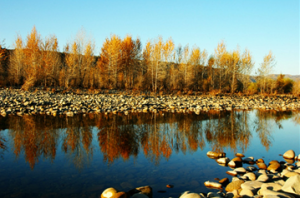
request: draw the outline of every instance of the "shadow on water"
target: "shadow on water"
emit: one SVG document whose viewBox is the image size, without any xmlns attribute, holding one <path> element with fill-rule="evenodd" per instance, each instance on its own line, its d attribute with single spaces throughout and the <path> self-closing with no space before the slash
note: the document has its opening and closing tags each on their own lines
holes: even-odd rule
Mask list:
<svg viewBox="0 0 300 198">
<path fill-rule="evenodd" d="M 202 150 L 208 143 L 212 150 L 221 152 L 227 147 L 235 153 L 238 149 L 245 153 L 250 143 L 252 135 L 251 130 L 254 130 L 258 135 L 263 146 L 268 150 L 272 142 L 272 132 L 273 122 L 278 128 L 282 128 L 281 122 L 292 117 L 295 123 L 300 123 L 300 114 L 297 112 L 256 111 L 256 115 L 254 121 L 250 120 L 249 113 L 245 111 L 225 112 L 211 112 L 199 115 L 191 114 L 177 114 L 162 112 L 155 114 L 146 114 L 144 113 L 124 115 L 125 114 L 101 114 L 77 115 L 73 117 L 31 116 L 26 115 L 22 117 L 16 116 L 5 117 L 0 119 L 2 129 L 8 129 L 9 138 L 13 140 L 13 151 L 17 158 L 24 151 L 25 159 L 33 169 L 39 158 L 47 159 L 53 161 L 55 158 L 58 147 L 58 142 L 62 140 L 61 149 L 78 168 L 81 168 L 85 162 L 89 162 L 93 155 L 94 148 L 92 144 L 93 138 L 97 140 L 101 151 L 104 157 L 104 161 L 110 164 L 119 158 L 126 160 L 131 156 L 136 157 L 141 151 L 152 162 L 158 164 L 161 158 L 169 159 L 173 152 L 178 153 L 194 152 L 198 149 Z M 1 157 L 7 148 L 7 140 L 0 134 L 0 151 Z M 97 131 L 97 137 L 93 137 L 93 129 Z"/>
</svg>

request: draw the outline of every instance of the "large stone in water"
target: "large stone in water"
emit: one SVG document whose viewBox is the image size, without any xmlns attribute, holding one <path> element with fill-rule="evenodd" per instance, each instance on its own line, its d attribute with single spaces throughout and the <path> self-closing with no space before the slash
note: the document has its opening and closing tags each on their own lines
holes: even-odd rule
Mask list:
<svg viewBox="0 0 300 198">
<path fill-rule="evenodd" d="M 278 163 L 273 162 L 275 163 L 270 164 L 267 169 L 267 170 L 272 171 L 270 170 L 277 171 L 279 168 L 280 170 L 281 165 L 277 162 Z"/>
<path fill-rule="evenodd" d="M 257 164 L 258 168 L 261 169 L 266 170 L 267 168 L 266 164 L 262 162 L 258 163 Z"/>
<path fill-rule="evenodd" d="M 294 176 L 293 176 L 286 180 L 285 184 L 283 185 L 281 190 L 289 193 L 293 193 L 299 195 L 300 195 L 300 175 L 296 175 Z"/>
<path fill-rule="evenodd" d="M 258 181 L 246 181 L 245 183 L 241 184 L 241 188 L 244 189 L 248 189 L 252 191 L 256 191 L 256 190 L 260 189 L 263 183 Z"/>
<path fill-rule="evenodd" d="M 204 185 L 209 188 L 216 188 L 221 189 L 222 188 L 222 184 L 220 183 L 207 181 L 203 183 L 205 184 Z"/>
<path fill-rule="evenodd" d="M 103 191 L 101 195 L 101 198 L 111 198 L 117 193 L 116 189 L 115 189 L 111 187 L 112 188 L 108 188 Z"/>
<path fill-rule="evenodd" d="M 179 198 L 201 198 L 199 194 L 193 193 L 189 193 L 189 191 L 187 191 L 183 193 Z"/>
<path fill-rule="evenodd" d="M 294 159 L 295 157 L 295 152 L 293 150 L 289 150 L 287 151 L 283 154 L 284 159 L 285 158 L 290 159 Z"/>
<path fill-rule="evenodd" d="M 229 162 L 230 161 L 229 158 L 225 157 L 226 158 L 220 158 L 216 160 L 219 164 L 225 164 Z"/>
</svg>

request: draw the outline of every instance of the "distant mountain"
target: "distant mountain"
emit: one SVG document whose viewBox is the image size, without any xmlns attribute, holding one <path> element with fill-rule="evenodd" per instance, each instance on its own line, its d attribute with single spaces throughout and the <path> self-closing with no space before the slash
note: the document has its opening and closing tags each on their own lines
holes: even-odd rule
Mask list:
<svg viewBox="0 0 300 198">
<path fill-rule="evenodd" d="M 284 74 L 286 78 L 289 78 L 293 80 L 294 81 L 300 80 L 300 75 L 296 75 Z M 270 74 L 269 77 L 274 80 L 276 80 L 280 74 Z M 253 82 L 257 82 L 256 81 L 257 76 L 250 76 L 250 80 Z"/>
</svg>

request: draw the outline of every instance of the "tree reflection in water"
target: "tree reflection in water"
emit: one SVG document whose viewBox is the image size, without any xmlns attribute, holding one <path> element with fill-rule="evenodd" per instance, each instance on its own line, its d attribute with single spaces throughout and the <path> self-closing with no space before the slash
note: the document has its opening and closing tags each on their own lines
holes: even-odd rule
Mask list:
<svg viewBox="0 0 300 198">
<path fill-rule="evenodd" d="M 235 153 L 238 149 L 245 152 L 250 144 L 252 136 L 251 131 L 254 130 L 258 135 L 263 146 L 268 150 L 272 142 L 272 126 L 282 127 L 281 121 L 287 119 L 292 118 L 295 123 L 299 124 L 300 116 L 299 112 L 256 111 L 256 119 L 250 120 L 250 113 L 246 111 L 218 112 L 211 111 L 200 115 L 190 114 L 177 114 L 160 112 L 156 114 L 146 113 L 133 113 L 128 115 L 120 114 L 88 114 L 87 116 L 77 115 L 71 118 L 63 116 L 59 117 L 45 116 L 30 116 L 26 115 L 22 117 L 17 116 L 1 117 L 0 145 L 1 157 L 7 148 L 7 138 L 12 138 L 14 154 L 18 157 L 24 152 L 24 157 L 32 169 L 40 159 L 48 159 L 52 162 L 55 158 L 58 147 L 61 145 L 61 149 L 75 165 L 76 167 L 81 168 L 92 159 L 95 145 L 92 144 L 93 139 L 97 140 L 105 162 L 111 164 L 117 159 L 121 158 L 127 161 L 131 156 L 136 157 L 141 151 L 152 162 L 158 164 L 162 158 L 168 160 L 173 152 L 196 152 L 199 147 L 202 151 L 206 146 L 210 146 L 213 151 L 222 151 L 225 149 L 232 149 Z M 8 137 L 1 136 L 4 129 L 8 129 Z M 93 131 L 96 132 L 96 137 L 93 137 Z"/>
</svg>

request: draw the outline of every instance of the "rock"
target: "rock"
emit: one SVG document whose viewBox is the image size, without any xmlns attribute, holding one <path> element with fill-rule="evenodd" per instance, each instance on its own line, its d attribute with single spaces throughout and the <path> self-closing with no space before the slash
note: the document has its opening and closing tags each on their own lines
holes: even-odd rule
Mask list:
<svg viewBox="0 0 300 198">
<path fill-rule="evenodd" d="M 275 191 L 277 191 L 281 190 L 282 187 L 283 186 L 277 183 L 263 183 L 261 187 L 261 189 L 267 189 Z"/>
<path fill-rule="evenodd" d="M 261 169 L 266 170 L 267 168 L 266 164 L 261 162 L 262 163 L 257 163 L 258 168 Z"/>
<path fill-rule="evenodd" d="M 234 168 L 236 167 L 236 163 L 235 162 L 231 160 L 228 164 L 229 167 Z"/>
<path fill-rule="evenodd" d="M 295 157 L 295 152 L 293 150 L 289 150 L 287 151 L 283 154 L 283 156 L 284 158 L 289 159 L 294 159 Z"/>
<path fill-rule="evenodd" d="M 239 174 L 242 173 L 246 173 L 246 169 L 242 167 L 238 167 L 240 168 L 236 168 L 233 170 Z"/>
<path fill-rule="evenodd" d="M 127 194 L 124 192 L 120 192 L 116 193 L 116 194 L 111 197 L 113 198 L 127 198 Z"/>
<path fill-rule="evenodd" d="M 248 166 L 246 169 L 246 170 L 251 172 L 256 170 L 258 169 L 254 166 Z"/>
<path fill-rule="evenodd" d="M 226 164 L 230 161 L 229 158 L 225 157 L 224 158 L 220 158 L 216 160 L 219 164 Z"/>
<path fill-rule="evenodd" d="M 253 164 L 254 164 L 254 159 L 251 155 L 251 157 L 248 157 L 244 159 L 243 160 L 244 163 Z"/>
<path fill-rule="evenodd" d="M 241 196 L 245 196 L 252 197 L 254 196 L 254 194 L 251 190 L 247 189 L 242 189 L 240 193 Z"/>
<path fill-rule="evenodd" d="M 283 170 L 281 174 L 284 175 L 284 176 L 289 178 L 293 176 L 299 175 L 299 173 L 297 172 L 291 171 L 284 169 L 286 170 Z"/>
<path fill-rule="evenodd" d="M 237 174 L 237 172 L 233 171 L 227 171 L 226 173 L 232 176 L 236 176 Z"/>
<path fill-rule="evenodd" d="M 287 179 L 285 183 L 282 187 L 281 190 L 286 192 L 295 194 L 300 195 L 300 175 L 295 175 L 293 176 L 292 176 L 288 179 Z"/>
<path fill-rule="evenodd" d="M 269 177 L 267 175 L 264 174 L 260 175 L 257 179 L 257 181 L 264 182 L 268 181 L 269 179 Z"/>
<path fill-rule="evenodd" d="M 199 194 L 193 193 L 189 193 L 189 191 L 185 191 L 179 198 L 201 198 Z"/>
<path fill-rule="evenodd" d="M 130 190 L 129 192 L 128 190 L 128 195 L 131 196 L 135 194 L 143 194 L 149 196 L 147 197 L 152 197 L 152 188 L 149 186 L 142 186 L 144 187 L 140 187 Z"/>
<path fill-rule="evenodd" d="M 219 183 L 223 185 L 221 186 L 225 186 L 229 183 L 229 179 L 228 178 L 224 178 L 220 180 L 219 179 Z"/>
<path fill-rule="evenodd" d="M 173 185 L 167 184 L 166 187 L 169 188 L 173 188 L 175 186 Z"/>
<path fill-rule="evenodd" d="M 244 157 L 244 154 L 238 153 L 237 153 L 234 155 L 237 157 L 242 157 L 240 158 Z"/>
<path fill-rule="evenodd" d="M 272 198 L 277 198 L 275 197 L 282 198 L 294 198 L 294 196 L 288 194 L 275 191 L 274 191 L 267 189 L 260 189 L 258 192 L 259 195 L 263 195 L 264 197 L 265 198 L 265 197 Z"/>
<path fill-rule="evenodd" d="M 103 191 L 101 195 L 101 198 L 112 198 L 117 192 L 117 190 L 111 187 L 112 188 L 108 188 Z"/>
<path fill-rule="evenodd" d="M 241 184 L 241 188 L 244 189 L 248 189 L 254 192 L 259 189 L 260 189 L 263 183 L 258 181 L 246 181 L 245 183 Z"/>
<path fill-rule="evenodd" d="M 295 163 L 296 166 L 300 168 L 300 161 L 299 161 Z"/>
<path fill-rule="evenodd" d="M 254 173 L 250 172 L 247 173 L 243 176 L 246 176 L 249 180 L 254 181 L 256 180 L 256 175 Z"/>
<path fill-rule="evenodd" d="M 207 181 L 203 183 L 205 184 L 204 185 L 209 188 L 216 188 L 221 189 L 222 188 L 222 184 L 220 183 Z"/>
<path fill-rule="evenodd" d="M 221 153 L 210 151 L 208 151 L 207 154 L 208 157 L 215 158 L 225 157 L 227 155 L 225 153 L 221 152 Z"/>
<path fill-rule="evenodd" d="M 281 166 L 280 165 L 278 161 L 277 163 L 275 162 L 271 163 L 267 168 L 267 170 L 272 171 L 270 170 L 278 171 L 276 170 L 280 169 Z"/>
<path fill-rule="evenodd" d="M 287 163 L 292 164 L 295 162 L 295 159 L 291 159 L 285 158 L 284 159 Z"/>
<path fill-rule="evenodd" d="M 256 163 L 264 163 L 264 160 L 261 158 L 260 158 L 256 160 Z"/>
<path fill-rule="evenodd" d="M 239 181 L 234 181 L 228 184 L 225 189 L 227 192 L 231 192 L 231 191 L 240 189 L 241 188 L 241 184 L 245 183 L 244 182 L 243 180 L 237 180 Z"/>
</svg>

